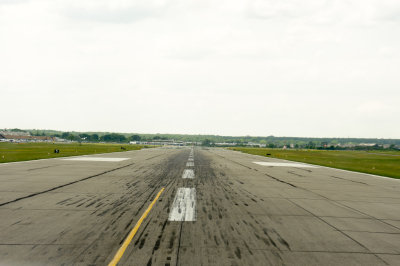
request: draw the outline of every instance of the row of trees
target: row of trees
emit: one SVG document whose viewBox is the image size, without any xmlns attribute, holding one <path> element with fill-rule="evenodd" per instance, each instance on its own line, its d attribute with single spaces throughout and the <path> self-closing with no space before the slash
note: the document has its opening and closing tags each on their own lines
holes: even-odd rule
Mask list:
<svg viewBox="0 0 400 266">
<path fill-rule="evenodd" d="M 382 150 L 386 149 L 393 150 L 399 150 L 399 148 L 394 144 L 389 145 L 385 147 L 382 145 L 376 144 L 371 146 L 359 145 L 342 146 L 338 145 L 333 145 L 330 143 L 325 142 L 317 143 L 310 141 L 308 143 L 304 143 L 298 144 L 288 145 L 285 143 L 267 143 L 262 147 L 271 148 L 280 148 L 287 147 L 285 148 L 303 149 L 307 149 L 330 150 Z M 201 142 L 201 146 L 206 146 L 211 147 L 216 146 L 215 142 L 214 142 L 209 139 L 206 139 Z M 249 147 L 248 143 L 237 142 L 235 146 L 244 147 Z M 258 147 L 258 144 L 253 146 Z M 229 146 L 231 145 L 226 145 Z"/>
<path fill-rule="evenodd" d="M 132 141 L 140 141 L 141 137 L 138 135 L 133 135 L 128 137 L 122 134 L 114 133 L 107 134 L 99 136 L 99 135 L 95 133 L 93 134 L 88 134 L 84 133 L 80 134 L 75 134 L 68 132 L 64 132 L 61 134 L 55 134 L 52 136 L 72 141 L 87 142 L 117 142 L 122 143 Z"/>
<path fill-rule="evenodd" d="M 97 132 L 63 132 L 52 130 L 25 130 L 33 135 L 46 136 L 54 136 L 75 141 L 102 142 L 117 142 L 140 141 L 148 141 L 174 139 L 176 141 L 180 141 L 197 142 L 201 143 L 205 146 L 212 146 L 216 143 L 235 143 L 239 146 L 246 146 L 249 142 L 261 144 L 271 148 L 280 148 L 285 146 L 289 147 L 292 143 L 294 148 L 319 149 L 377 149 L 390 146 L 392 149 L 400 147 L 400 139 L 356 138 L 316 138 L 294 137 L 282 137 L 268 136 L 264 137 L 248 136 L 229 136 L 207 135 L 164 134 L 128 134 Z M 370 146 L 362 147 L 361 143 L 373 143 L 377 145 L 373 147 Z M 8 131 L 25 131 L 20 129 L 8 129 Z"/>
</svg>

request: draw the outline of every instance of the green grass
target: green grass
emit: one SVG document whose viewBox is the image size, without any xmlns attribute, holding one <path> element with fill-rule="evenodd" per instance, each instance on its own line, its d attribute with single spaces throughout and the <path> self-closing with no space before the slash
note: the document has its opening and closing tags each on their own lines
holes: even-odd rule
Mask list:
<svg viewBox="0 0 400 266">
<path fill-rule="evenodd" d="M 12 143 L 4 142 L 0 144 L 0 163 L 22 161 L 52 158 L 61 157 L 82 155 L 102 153 L 117 152 L 133 150 L 139 150 L 145 147 L 140 145 L 116 144 L 83 144 L 75 143 L 71 144 L 49 143 Z M 54 153 L 54 149 L 59 149 L 61 153 Z M 126 150 L 121 149 L 123 146 Z"/>
<path fill-rule="evenodd" d="M 373 174 L 395 178 L 400 178 L 400 152 L 396 151 L 383 152 L 379 151 L 371 151 L 367 152 L 363 151 L 338 151 L 316 150 L 287 150 L 277 149 L 255 148 L 230 148 L 230 149 L 247 153 L 257 155 L 307 163 L 331 167 L 341 169 Z M 272 155 L 267 156 L 267 152 Z"/>
</svg>

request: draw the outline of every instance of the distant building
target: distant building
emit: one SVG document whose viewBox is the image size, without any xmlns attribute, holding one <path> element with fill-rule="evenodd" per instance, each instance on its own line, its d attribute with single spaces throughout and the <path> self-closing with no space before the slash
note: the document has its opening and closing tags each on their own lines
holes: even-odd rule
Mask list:
<svg viewBox="0 0 400 266">
<path fill-rule="evenodd" d="M 254 147 L 260 147 L 261 148 L 266 147 L 266 144 L 255 143 L 253 142 L 249 142 L 245 145 L 247 146 Z"/>
<path fill-rule="evenodd" d="M 152 141 L 131 141 L 130 144 L 135 144 L 148 145 L 165 146 L 185 146 L 186 144 L 186 143 L 182 141 L 168 140 L 154 140 Z"/>
<path fill-rule="evenodd" d="M 366 147 L 372 147 L 376 145 L 376 143 L 360 143 L 358 144 L 357 145 L 357 146 Z"/>
<path fill-rule="evenodd" d="M 354 148 L 356 145 L 352 143 L 345 143 L 343 144 L 338 144 L 339 147 L 346 148 Z"/>
<path fill-rule="evenodd" d="M 4 136 L 5 135 L 20 136 L 31 136 L 30 132 L 20 131 L 0 131 L 0 134 Z"/>
<path fill-rule="evenodd" d="M 45 136 L 40 136 L 20 135 L 4 134 L 4 132 L 3 132 L 1 133 L 0 134 L 0 141 L 5 142 L 50 142 L 55 140 L 51 137 Z"/>
<path fill-rule="evenodd" d="M 231 143 L 223 142 L 221 143 L 215 143 L 216 146 L 235 146 L 238 144 L 236 143 Z"/>
</svg>

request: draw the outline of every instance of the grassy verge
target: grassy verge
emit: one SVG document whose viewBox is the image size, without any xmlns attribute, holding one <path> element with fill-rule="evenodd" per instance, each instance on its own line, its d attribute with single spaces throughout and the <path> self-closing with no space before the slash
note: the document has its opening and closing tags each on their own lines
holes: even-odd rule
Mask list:
<svg viewBox="0 0 400 266">
<path fill-rule="evenodd" d="M 257 155 L 307 163 L 331 167 L 341 169 L 373 174 L 395 178 L 400 178 L 400 152 L 393 151 L 391 152 L 376 152 L 372 151 L 368 152 L 358 151 L 337 151 L 315 150 L 285 150 L 277 149 L 255 148 L 230 148 L 230 149 L 247 153 Z"/>
<path fill-rule="evenodd" d="M 83 144 L 75 143 L 71 144 L 55 143 L 12 143 L 4 142 L 0 144 L 0 163 L 22 161 L 51 158 L 71 156 L 84 155 L 102 153 L 116 152 L 134 150 L 139 150 L 145 147 L 140 145 L 116 144 Z M 59 149 L 60 153 L 54 153 L 54 149 Z"/>
</svg>

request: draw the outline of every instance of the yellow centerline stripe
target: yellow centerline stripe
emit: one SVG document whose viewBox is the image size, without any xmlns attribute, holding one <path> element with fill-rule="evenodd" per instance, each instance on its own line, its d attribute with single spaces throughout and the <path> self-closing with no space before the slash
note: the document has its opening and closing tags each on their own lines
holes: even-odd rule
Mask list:
<svg viewBox="0 0 400 266">
<path fill-rule="evenodd" d="M 139 228 L 141 224 L 148 214 L 164 190 L 164 186 L 158 193 L 154 200 L 152 202 L 143 214 L 129 234 L 122 245 L 119 249 L 115 255 L 113 259 L 108 265 L 109 266 L 116 266 L 122 257 L 126 249 L 132 240 Z"/>
</svg>

